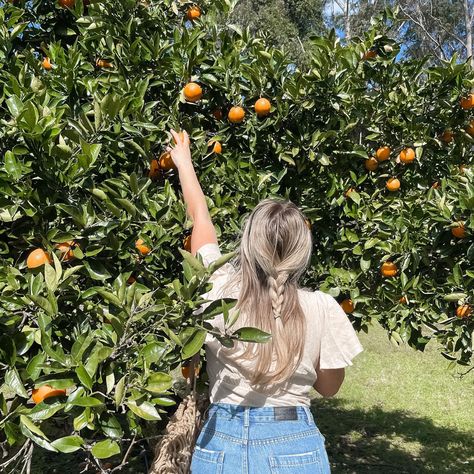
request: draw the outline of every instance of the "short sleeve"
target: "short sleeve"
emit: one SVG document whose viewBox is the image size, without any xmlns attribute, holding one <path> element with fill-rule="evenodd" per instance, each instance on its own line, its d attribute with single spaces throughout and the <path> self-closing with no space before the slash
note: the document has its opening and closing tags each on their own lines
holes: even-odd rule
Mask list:
<svg viewBox="0 0 474 474">
<path fill-rule="evenodd" d="M 364 350 L 347 315 L 336 300 L 330 295 L 326 294 L 326 308 L 322 330 L 319 363 L 320 369 L 331 369 L 342 368 L 353 365 L 351 360 L 358 354 Z"/>
<path fill-rule="evenodd" d="M 197 253 L 201 256 L 206 267 L 213 263 L 215 261 L 222 256 L 220 249 L 217 243 L 208 243 L 203 245 L 198 249 Z"/>
</svg>

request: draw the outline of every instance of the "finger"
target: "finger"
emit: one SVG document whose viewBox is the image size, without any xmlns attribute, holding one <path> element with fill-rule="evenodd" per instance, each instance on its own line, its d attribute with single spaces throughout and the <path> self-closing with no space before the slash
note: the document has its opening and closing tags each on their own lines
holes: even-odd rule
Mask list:
<svg viewBox="0 0 474 474">
<path fill-rule="evenodd" d="M 170 152 L 174 149 L 172 147 L 168 145 L 165 149 L 165 151 Z"/>
<path fill-rule="evenodd" d="M 170 129 L 170 131 L 175 143 L 178 144 L 179 142 L 179 136 L 177 132 L 173 129 Z"/>
</svg>

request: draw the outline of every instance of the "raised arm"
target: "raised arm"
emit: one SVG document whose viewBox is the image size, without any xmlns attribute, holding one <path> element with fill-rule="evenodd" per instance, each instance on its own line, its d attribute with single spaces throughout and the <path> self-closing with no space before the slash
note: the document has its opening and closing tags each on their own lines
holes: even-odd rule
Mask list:
<svg viewBox="0 0 474 474">
<path fill-rule="evenodd" d="M 217 235 L 209 213 L 206 200 L 203 192 L 195 172 L 191 157 L 190 144 L 189 136 L 185 130 L 178 134 L 175 130 L 170 130 L 176 144 L 175 147 L 169 147 L 166 149 L 170 152 L 174 163 L 178 170 L 180 182 L 187 211 L 187 213 L 193 222 L 193 228 L 191 236 L 191 252 L 194 256 L 201 246 L 207 243 L 217 243 Z"/>
</svg>

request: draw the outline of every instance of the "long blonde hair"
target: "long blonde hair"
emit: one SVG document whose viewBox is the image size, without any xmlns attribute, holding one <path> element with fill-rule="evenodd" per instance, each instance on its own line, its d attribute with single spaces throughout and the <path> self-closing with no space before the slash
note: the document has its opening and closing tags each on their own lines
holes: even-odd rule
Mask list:
<svg viewBox="0 0 474 474">
<path fill-rule="evenodd" d="M 255 361 L 255 369 L 249 378 L 251 385 L 262 386 L 285 381 L 296 371 L 302 359 L 306 329 L 306 320 L 298 298 L 298 282 L 310 261 L 312 246 L 312 236 L 303 213 L 292 202 L 281 199 L 265 199 L 258 204 L 250 214 L 244 225 L 240 241 L 240 245 L 233 263 L 235 271 L 224 286 L 224 290 L 239 287 L 240 291 L 235 309 L 240 311 L 239 319 L 245 315 L 245 326 L 253 326 L 270 333 L 273 337 L 266 343 L 240 343 L 246 348 L 239 358 Z M 271 370 L 273 354 L 277 354 L 275 368 Z M 226 353 L 231 349 L 223 349 Z"/>
</svg>

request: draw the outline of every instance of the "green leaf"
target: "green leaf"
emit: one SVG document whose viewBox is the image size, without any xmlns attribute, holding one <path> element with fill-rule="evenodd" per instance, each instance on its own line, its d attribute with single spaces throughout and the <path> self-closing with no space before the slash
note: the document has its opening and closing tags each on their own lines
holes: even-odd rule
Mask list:
<svg viewBox="0 0 474 474">
<path fill-rule="evenodd" d="M 157 372 L 152 374 L 148 377 L 146 382 L 145 389 L 151 392 L 158 393 L 162 393 L 168 390 L 173 385 L 173 380 L 172 376 L 163 372 Z"/>
<path fill-rule="evenodd" d="M 457 293 L 452 293 L 444 296 L 443 299 L 446 301 L 450 301 L 452 302 L 465 299 L 468 296 L 466 295 L 468 294 L 459 292 Z"/>
<path fill-rule="evenodd" d="M 160 420 L 161 418 L 158 412 L 154 406 L 150 402 L 144 401 L 139 404 L 134 400 L 127 400 L 126 404 L 132 412 L 141 418 L 149 421 L 153 421 Z"/>
<path fill-rule="evenodd" d="M 52 402 L 48 399 L 43 401 L 37 405 L 30 411 L 28 415 L 31 420 L 36 421 L 41 421 L 45 420 L 49 418 L 64 407 L 64 404 L 56 400 Z"/>
<path fill-rule="evenodd" d="M 99 406 L 103 405 L 103 402 L 94 397 L 86 396 L 82 397 L 80 397 L 76 399 L 67 401 L 71 404 L 71 405 L 85 407 L 92 407 Z"/>
<path fill-rule="evenodd" d="M 80 381 L 87 389 L 91 390 L 93 385 L 93 383 L 92 379 L 87 371 L 84 366 L 80 366 L 76 368 L 76 373 Z"/>
<path fill-rule="evenodd" d="M 94 457 L 98 459 L 105 459 L 113 456 L 120 453 L 120 448 L 117 442 L 107 439 L 97 443 L 92 447 L 91 452 Z"/>
<path fill-rule="evenodd" d="M 63 453 L 71 453 L 79 450 L 84 443 L 84 441 L 82 437 L 75 435 L 72 435 L 54 440 L 51 444 L 53 446 L 59 451 Z"/>
<path fill-rule="evenodd" d="M 184 344 L 181 350 L 181 354 L 182 358 L 186 359 L 191 357 L 199 351 L 203 345 L 208 331 L 201 329 L 196 329 L 193 333 L 187 340 Z"/>
<path fill-rule="evenodd" d="M 115 387 L 115 395 L 114 393 L 115 404 L 117 408 L 120 406 L 123 400 L 125 392 L 125 388 L 126 376 L 123 376 L 117 383 Z"/>
<path fill-rule="evenodd" d="M 257 328 L 251 327 L 242 327 L 234 332 L 233 334 L 238 336 L 241 341 L 264 343 L 268 341 L 271 337 L 271 335 Z"/>
<path fill-rule="evenodd" d="M 99 419 L 99 424 L 104 434 L 110 438 L 115 438 L 119 439 L 123 436 L 124 432 L 118 420 L 114 415 L 104 412 Z"/>
<path fill-rule="evenodd" d="M 106 280 L 112 276 L 108 271 L 103 264 L 98 261 L 90 260 L 92 261 L 84 261 L 84 265 L 92 279 L 102 281 Z"/>
<path fill-rule="evenodd" d="M 28 394 L 24 387 L 23 383 L 19 375 L 17 368 L 13 367 L 8 369 L 5 374 L 5 384 L 11 388 L 15 393 L 21 397 L 25 398 L 29 398 Z"/>
<path fill-rule="evenodd" d="M 56 289 L 58 284 L 58 280 L 55 269 L 48 263 L 47 262 L 44 266 L 44 272 L 45 282 L 47 287 L 53 294 Z"/>
<path fill-rule="evenodd" d="M 4 158 L 5 162 L 5 169 L 9 175 L 11 175 L 14 179 L 18 180 L 22 175 L 22 167 L 20 163 L 17 159 L 13 152 L 7 151 Z"/>
</svg>

